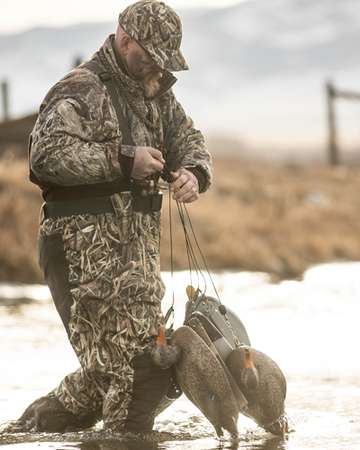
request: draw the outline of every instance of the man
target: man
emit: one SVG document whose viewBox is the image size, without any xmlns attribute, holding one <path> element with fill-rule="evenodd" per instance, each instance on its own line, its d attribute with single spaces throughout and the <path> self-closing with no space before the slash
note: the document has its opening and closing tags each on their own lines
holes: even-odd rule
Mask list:
<svg viewBox="0 0 360 450">
<path fill-rule="evenodd" d="M 186 203 L 194 202 L 208 188 L 211 178 L 211 162 L 202 135 L 185 114 L 170 88 L 176 80 L 170 72 L 188 69 L 180 48 L 182 34 L 180 18 L 168 5 L 154 0 L 142 0 L 126 8 L 120 15 L 116 35 L 109 36 L 92 58 L 69 73 L 51 89 L 41 105 L 38 119 L 33 131 L 30 152 L 30 178 L 41 187 L 45 201 L 39 234 L 40 264 L 73 348 L 82 367 L 66 377 L 55 390 L 31 404 L 19 421 L 27 421 L 40 431 L 61 431 L 89 426 L 102 417 L 105 428 L 115 431 L 148 431 L 152 429 L 156 409 L 169 388 L 170 372 L 154 367 L 149 354 L 163 319 L 161 308 L 164 286 L 160 276 L 159 257 L 160 223 L 160 196 L 156 188 L 160 172 L 171 170 L 171 187 L 175 200 Z"/>
</svg>

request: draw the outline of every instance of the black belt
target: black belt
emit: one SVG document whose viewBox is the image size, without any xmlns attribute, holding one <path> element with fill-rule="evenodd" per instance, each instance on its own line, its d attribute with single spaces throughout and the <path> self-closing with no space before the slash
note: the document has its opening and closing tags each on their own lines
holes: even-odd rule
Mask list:
<svg viewBox="0 0 360 450">
<path fill-rule="evenodd" d="M 103 196 L 76 200 L 77 201 L 49 201 L 44 204 L 43 210 L 45 218 L 51 218 L 84 214 L 94 214 L 113 213 L 115 212 L 111 201 L 111 197 L 107 196 Z M 161 210 L 162 202 L 162 195 L 160 192 L 155 194 L 139 195 L 133 195 L 133 210 L 137 212 L 149 213 L 159 211 Z"/>
<path fill-rule="evenodd" d="M 111 182 L 100 183 L 83 185 L 65 186 L 54 185 L 42 187 L 44 200 L 48 202 L 74 201 L 86 199 L 94 197 L 101 197 L 110 196 L 116 193 L 128 191 L 132 190 L 132 184 L 126 180 L 118 179 Z"/>
<path fill-rule="evenodd" d="M 95 198 L 90 198 L 73 201 L 50 201 L 45 203 L 43 209 L 45 218 L 50 218 L 83 214 L 93 214 L 114 213 L 114 209 L 110 197 L 93 197 Z"/>
</svg>

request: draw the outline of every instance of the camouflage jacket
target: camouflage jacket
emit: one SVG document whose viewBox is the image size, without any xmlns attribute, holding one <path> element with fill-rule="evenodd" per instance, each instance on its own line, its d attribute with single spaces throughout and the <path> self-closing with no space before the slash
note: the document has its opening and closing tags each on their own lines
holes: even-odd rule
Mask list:
<svg viewBox="0 0 360 450">
<path fill-rule="evenodd" d="M 145 98 L 142 88 L 138 82 L 129 77 L 120 65 L 112 44 L 114 36 L 110 35 L 100 49 L 105 57 L 108 65 L 121 83 L 120 97 L 123 116 L 127 120 L 132 139 L 132 145 L 123 141 L 116 112 L 105 86 L 97 75 L 88 69 L 85 64 L 74 69 L 51 88 L 41 105 L 39 115 L 32 133 L 32 146 L 30 158 L 30 168 L 42 183 L 70 186 L 82 184 L 91 184 L 112 181 L 124 175 L 121 156 L 134 157 L 136 146 L 151 146 L 162 150 L 168 167 L 173 170 L 183 167 L 190 168 L 198 178 L 201 192 L 209 187 L 211 180 L 211 159 L 204 142 L 201 132 L 195 129 L 192 121 L 186 114 L 171 89 L 151 100 Z M 150 128 L 144 121 L 144 117 L 154 125 Z M 99 51 L 91 58 L 96 59 Z"/>
</svg>

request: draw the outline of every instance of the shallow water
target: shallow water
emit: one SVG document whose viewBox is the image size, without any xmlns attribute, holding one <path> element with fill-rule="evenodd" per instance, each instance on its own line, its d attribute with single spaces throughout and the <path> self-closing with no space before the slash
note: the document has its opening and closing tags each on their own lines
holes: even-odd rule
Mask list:
<svg viewBox="0 0 360 450">
<path fill-rule="evenodd" d="M 358 348 L 360 341 L 360 263 L 341 263 L 315 267 L 305 272 L 303 281 L 286 281 L 279 284 L 271 284 L 266 274 L 228 273 L 213 276 L 223 302 L 237 313 L 246 325 L 253 346 L 271 356 L 285 372 L 288 382 L 287 410 L 295 431 L 283 442 L 260 429 L 247 418 L 239 417 L 240 442 L 218 441 L 209 423 L 186 398 L 182 397 L 156 419 L 156 429 L 159 433 L 152 440 L 116 439 L 98 434 L 21 436 L 15 444 L 2 446 L 14 449 L 36 449 L 135 450 L 171 450 L 237 448 L 251 450 L 308 450 L 313 449 L 336 450 L 360 450 L 360 354 Z M 64 375 L 77 367 L 76 359 L 63 330 L 46 288 L 41 286 L 12 287 L 1 285 L 0 298 L 22 297 L 35 299 L 35 302 L 13 307 L 0 306 L 0 423 L 16 418 L 30 401 L 52 389 Z M 175 273 L 173 285 L 169 273 L 163 274 L 168 290 L 164 303 L 164 310 L 171 299 L 171 285 L 175 286 L 176 311 L 175 324 L 180 325 L 183 319 L 185 300 L 185 288 L 189 281 L 189 274 Z M 38 442 L 28 443 L 32 438 Z"/>
</svg>

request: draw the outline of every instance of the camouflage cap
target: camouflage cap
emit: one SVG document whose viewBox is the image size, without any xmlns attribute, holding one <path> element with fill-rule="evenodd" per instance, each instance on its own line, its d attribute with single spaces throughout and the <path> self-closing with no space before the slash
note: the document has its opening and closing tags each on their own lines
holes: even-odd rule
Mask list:
<svg viewBox="0 0 360 450">
<path fill-rule="evenodd" d="M 141 0 L 127 7 L 119 16 L 119 25 L 148 52 L 153 59 L 162 69 L 170 71 L 176 71 L 187 70 L 188 66 L 180 50 L 180 46 L 182 37 L 182 27 L 180 19 L 176 12 L 170 7 L 161 1 L 153 0 Z"/>
</svg>

